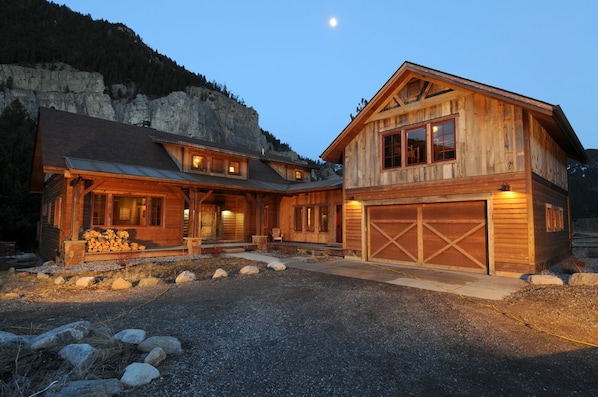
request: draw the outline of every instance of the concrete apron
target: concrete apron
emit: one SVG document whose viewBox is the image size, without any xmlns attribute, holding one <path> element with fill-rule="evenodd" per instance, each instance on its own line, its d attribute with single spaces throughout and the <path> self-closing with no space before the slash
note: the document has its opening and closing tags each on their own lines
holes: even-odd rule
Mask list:
<svg viewBox="0 0 598 397">
<path fill-rule="evenodd" d="M 369 280 L 409 287 L 456 294 L 464 296 L 492 300 L 501 300 L 517 291 L 527 283 L 520 279 L 460 272 L 417 268 L 413 267 L 383 264 L 344 259 L 315 262 L 308 261 L 309 257 L 275 258 L 249 252 L 230 255 L 267 263 L 274 261 L 280 261 L 288 267 L 310 271 L 342 276 Z"/>
</svg>

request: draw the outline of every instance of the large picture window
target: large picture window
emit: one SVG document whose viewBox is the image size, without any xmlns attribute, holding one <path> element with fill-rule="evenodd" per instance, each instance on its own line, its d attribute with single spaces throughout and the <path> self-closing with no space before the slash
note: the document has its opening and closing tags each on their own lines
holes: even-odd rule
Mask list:
<svg viewBox="0 0 598 397">
<path fill-rule="evenodd" d="M 382 136 L 382 163 L 383 169 L 388 169 L 406 166 L 428 164 L 432 162 L 446 161 L 456 159 L 455 118 L 429 123 L 411 128 L 395 131 Z"/>
<path fill-rule="evenodd" d="M 139 226 L 143 227 L 148 226 L 162 226 L 164 213 L 164 198 L 160 197 L 144 196 L 112 195 L 113 194 L 94 194 L 92 201 L 92 217 L 91 221 L 93 226 Z M 111 216 L 107 217 L 108 213 Z"/>
</svg>

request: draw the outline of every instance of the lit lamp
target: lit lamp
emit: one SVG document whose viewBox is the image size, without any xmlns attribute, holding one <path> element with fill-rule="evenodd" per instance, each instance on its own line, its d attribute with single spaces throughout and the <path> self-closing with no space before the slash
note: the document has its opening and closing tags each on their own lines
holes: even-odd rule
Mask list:
<svg viewBox="0 0 598 397">
<path fill-rule="evenodd" d="M 511 187 L 510 184 L 509 184 L 505 182 L 505 183 L 502 184 L 498 190 L 506 192 L 507 191 L 511 191 Z"/>
</svg>

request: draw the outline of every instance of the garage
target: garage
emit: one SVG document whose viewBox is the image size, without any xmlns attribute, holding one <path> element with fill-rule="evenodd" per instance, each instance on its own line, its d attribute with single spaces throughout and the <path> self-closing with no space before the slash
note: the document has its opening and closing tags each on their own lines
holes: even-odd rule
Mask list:
<svg viewBox="0 0 598 397">
<path fill-rule="evenodd" d="M 488 274 L 486 201 L 462 202 L 371 206 L 367 207 L 368 230 L 368 260 L 401 264 L 406 264 Z"/>
</svg>

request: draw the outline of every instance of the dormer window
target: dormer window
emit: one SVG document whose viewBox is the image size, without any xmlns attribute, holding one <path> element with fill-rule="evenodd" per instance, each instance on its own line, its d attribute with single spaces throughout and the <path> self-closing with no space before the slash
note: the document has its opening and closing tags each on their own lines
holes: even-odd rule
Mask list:
<svg viewBox="0 0 598 397">
<path fill-rule="evenodd" d="M 204 170 L 204 172 L 207 168 L 207 162 L 205 156 L 193 155 L 192 158 L 192 168 L 198 170 Z"/>
<path fill-rule="evenodd" d="M 303 180 L 303 171 L 299 170 L 295 170 L 295 180 Z"/>
<path fill-rule="evenodd" d="M 230 174 L 236 174 L 236 175 L 240 174 L 240 163 L 237 161 L 229 161 L 228 172 Z"/>
<path fill-rule="evenodd" d="M 212 164 L 211 171 L 215 173 L 224 173 L 225 171 L 224 160 L 220 158 L 213 158 L 212 160 Z"/>
</svg>

